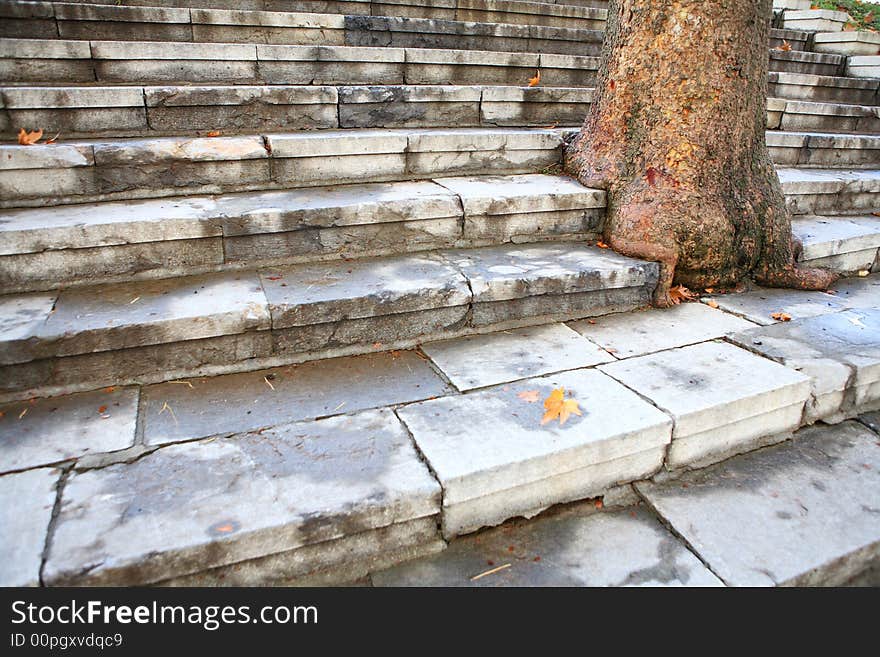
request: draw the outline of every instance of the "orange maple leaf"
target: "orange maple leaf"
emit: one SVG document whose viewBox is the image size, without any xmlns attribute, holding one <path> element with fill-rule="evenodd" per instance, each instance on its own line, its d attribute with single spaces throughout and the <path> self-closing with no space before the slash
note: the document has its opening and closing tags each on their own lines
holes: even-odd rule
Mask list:
<svg viewBox="0 0 880 657">
<path fill-rule="evenodd" d="M 792 317 L 786 313 L 782 312 L 776 312 L 771 314 L 771 318 L 772 318 L 778 321 L 786 322 L 791 321 Z"/>
<path fill-rule="evenodd" d="M 782 44 L 774 48 L 775 50 L 780 51 L 786 52 L 792 50 L 792 46 L 791 45 L 787 40 L 783 40 Z"/>
<path fill-rule="evenodd" d="M 528 82 L 528 86 L 531 87 L 537 86 L 541 80 L 541 74 L 540 70 L 536 70 L 536 74 L 535 77 L 530 78 Z"/>
<path fill-rule="evenodd" d="M 596 241 L 596 246 L 599 248 L 606 249 L 610 248 L 608 244 L 601 240 Z"/>
<path fill-rule="evenodd" d="M 678 285 L 670 289 L 669 296 L 673 303 L 677 305 L 684 301 L 693 301 L 697 299 L 698 295 L 687 288 L 683 285 Z"/>
<path fill-rule="evenodd" d="M 526 390 L 518 393 L 517 397 L 520 399 L 529 403 L 534 403 L 539 401 L 539 390 Z"/>
<path fill-rule="evenodd" d="M 219 137 L 222 133 L 218 130 L 213 130 L 208 132 L 206 136 L 211 138 L 215 137 Z"/>
<path fill-rule="evenodd" d="M 28 132 L 23 128 L 21 128 L 18 134 L 18 143 L 21 145 L 33 145 L 41 139 L 43 135 L 43 129 Z"/>
<path fill-rule="evenodd" d="M 542 426 L 559 417 L 559 423 L 561 427 L 565 423 L 572 414 L 582 416 L 577 400 L 564 398 L 565 391 L 563 387 L 553 390 L 544 402 L 545 413 L 541 421 Z"/>
</svg>

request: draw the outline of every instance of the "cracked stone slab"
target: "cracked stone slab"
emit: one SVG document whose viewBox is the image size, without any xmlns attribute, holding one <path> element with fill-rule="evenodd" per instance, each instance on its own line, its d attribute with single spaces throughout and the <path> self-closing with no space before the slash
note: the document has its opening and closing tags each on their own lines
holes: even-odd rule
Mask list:
<svg viewBox="0 0 880 657">
<path fill-rule="evenodd" d="M 75 474 L 67 481 L 44 577 L 50 584 L 140 584 L 149 583 L 301 548 L 438 514 L 440 489 L 417 454 L 404 428 L 390 410 L 380 410 L 304 423 L 289 424 L 260 432 L 169 446 L 131 463 Z"/>
<path fill-rule="evenodd" d="M 4 529 L 0 537 L 0 552 L 3 556 L 0 566 L 0 586 L 40 586 L 40 570 L 47 532 L 56 497 L 55 486 L 60 474 L 57 469 L 42 468 L 0 477 L 0 521 Z"/>
<path fill-rule="evenodd" d="M 730 332 L 752 328 L 754 324 L 733 315 L 695 303 L 685 303 L 666 309 L 653 309 L 643 312 L 620 313 L 588 321 L 572 322 L 569 326 L 590 340 L 607 349 L 619 359 L 623 359 L 719 338 Z"/>
<path fill-rule="evenodd" d="M 611 355 L 563 324 L 549 324 L 461 338 L 422 345 L 422 349 L 459 390 L 469 390 L 565 370 L 588 367 L 613 360 Z"/>
<path fill-rule="evenodd" d="M 594 370 L 578 370 L 494 387 L 468 394 L 426 401 L 404 407 L 398 412 L 444 489 L 443 512 L 444 536 L 453 536 L 520 515 L 530 516 L 554 504 L 588 497 L 620 483 L 646 476 L 660 467 L 671 432 L 671 421 L 667 416 L 606 375 Z M 541 426 L 544 409 L 541 403 L 553 389 L 561 387 L 578 401 L 583 416 L 572 416 L 563 427 L 554 422 Z"/>
<path fill-rule="evenodd" d="M 138 406 L 138 388 L 129 387 L 104 391 L 98 391 L 53 398 L 44 398 L 0 406 L 0 472 L 37 467 L 97 453 L 118 451 L 129 447 L 134 443 Z"/>
<path fill-rule="evenodd" d="M 702 299 L 704 303 L 711 301 L 717 303 L 720 309 L 761 325 L 769 325 L 779 322 L 771 316 L 776 313 L 785 313 L 793 319 L 800 319 L 843 310 L 845 306 L 838 296 L 819 291 L 809 291 L 769 288 L 758 288 L 749 292 L 735 294 L 708 296 Z"/>
<path fill-rule="evenodd" d="M 317 361 L 266 370 L 156 384 L 143 389 L 144 443 L 153 445 L 253 430 L 277 424 L 415 401 L 446 394 L 451 390 L 424 360 L 411 351 L 379 353 Z"/>
<path fill-rule="evenodd" d="M 120 349 L 233 334 L 269 328 L 269 314 L 265 296 L 255 273 L 231 271 L 217 274 L 66 290 L 60 293 L 54 312 L 35 334 L 47 355 L 59 356 Z"/>
<path fill-rule="evenodd" d="M 469 280 L 475 303 L 499 301 L 548 294 L 566 294 L 604 289 L 643 286 L 656 278 L 656 263 L 646 263 L 597 248 L 573 243 L 550 244 L 516 245 L 483 248 L 475 250 L 454 250 L 441 252 L 442 257 L 459 268 Z"/>
<path fill-rule="evenodd" d="M 741 586 L 791 585 L 840 585 L 880 558 L 880 512 L 877 493 L 880 488 L 880 445 L 875 434 L 853 421 L 832 427 L 818 425 L 798 432 L 796 440 L 780 446 L 737 457 L 706 470 L 687 474 L 683 480 L 661 484 L 642 482 L 635 484 L 644 497 L 725 583 Z"/>
<path fill-rule="evenodd" d="M 590 504 L 561 514 L 482 532 L 478 536 L 457 538 L 442 553 L 396 566 L 373 574 L 371 579 L 374 586 L 472 586 L 478 587 L 527 586 L 584 587 L 613 586 L 722 586 L 721 582 L 675 537 L 642 507 L 591 514 Z M 508 568 L 475 580 L 474 576 L 509 563 Z"/>
<path fill-rule="evenodd" d="M 861 410 L 871 410 L 880 404 L 880 308 L 874 309 L 863 308 L 751 329 L 729 336 L 733 342 L 809 376 L 812 382 L 812 398 L 808 404 L 808 420 L 838 421 Z"/>
<path fill-rule="evenodd" d="M 799 427 L 803 408 L 809 396 L 810 382 L 809 377 L 733 345 L 720 342 L 706 342 L 598 366 L 601 370 L 651 401 L 674 418 L 675 423 L 667 463 L 672 468 L 706 464 L 771 441 L 777 441 Z"/>
<path fill-rule="evenodd" d="M 261 276 L 272 317 L 273 328 L 299 326 L 446 307 L 466 305 L 471 297 L 466 280 L 458 270 L 432 256 L 404 255 L 395 257 L 332 262 L 302 265 L 263 272 Z"/>
<path fill-rule="evenodd" d="M 494 176 L 458 177 L 438 179 L 438 183 L 449 189 L 461 198 L 466 215 L 497 215 L 574 210 L 592 208 L 605 208 L 605 190 L 587 188 L 576 181 L 567 177 L 536 174 L 524 174 L 512 176 Z"/>
</svg>

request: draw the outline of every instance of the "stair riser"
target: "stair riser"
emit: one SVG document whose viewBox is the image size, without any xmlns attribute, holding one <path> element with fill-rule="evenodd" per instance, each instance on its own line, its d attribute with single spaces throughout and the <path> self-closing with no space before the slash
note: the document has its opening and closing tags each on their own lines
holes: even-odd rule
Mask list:
<svg viewBox="0 0 880 657">
<path fill-rule="evenodd" d="M 375 352 L 377 342 L 384 349 L 403 349 L 430 341 L 558 321 L 623 312 L 648 305 L 654 282 L 648 285 L 560 295 L 549 295 L 517 300 L 482 303 L 281 329 L 264 330 L 195 340 L 168 341 L 162 344 L 44 359 L 0 367 L 0 402 L 36 396 L 47 396 L 137 382 L 146 383 L 258 369 L 339 356 Z"/>
<path fill-rule="evenodd" d="M 805 265 L 830 269 L 837 272 L 843 276 L 856 276 L 865 274 L 859 272 L 880 272 L 880 250 L 876 247 L 819 258 L 800 259 Z"/>
<path fill-rule="evenodd" d="M 0 290 L 5 293 L 53 290 L 61 280 L 66 287 L 93 284 L 164 278 L 249 267 L 401 254 L 455 247 L 472 247 L 511 243 L 534 243 L 547 240 L 580 242 L 597 239 L 600 235 L 604 209 L 595 209 L 504 215 L 455 217 L 325 228 L 306 228 L 285 232 L 223 236 L 221 226 L 206 227 L 204 231 L 221 234 L 199 239 L 178 239 L 0 256 Z"/>
<path fill-rule="evenodd" d="M 64 99 L 64 90 L 39 92 L 24 99 L 14 86 L 0 91 L 6 108 L 0 110 L 0 133 L 12 139 L 21 127 L 42 129 L 49 134 L 61 133 L 65 139 L 81 137 L 151 137 L 217 130 L 226 134 L 330 128 L 511 127 L 580 126 L 589 111 L 593 95 L 592 89 L 574 89 L 471 87 L 314 87 L 304 89 L 292 87 L 222 87 L 200 93 L 186 87 L 130 88 L 126 89 L 77 87 L 78 100 Z M 768 109 L 768 129 L 868 134 L 880 132 L 880 120 L 871 107 L 833 106 L 816 109 L 779 106 L 777 100 Z M 85 106 L 52 107 L 78 103 Z"/>
</svg>

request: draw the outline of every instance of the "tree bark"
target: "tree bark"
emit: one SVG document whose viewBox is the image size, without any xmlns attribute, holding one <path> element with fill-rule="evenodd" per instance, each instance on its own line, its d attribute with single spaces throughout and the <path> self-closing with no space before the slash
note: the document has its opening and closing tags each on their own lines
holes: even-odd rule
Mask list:
<svg viewBox="0 0 880 657">
<path fill-rule="evenodd" d="M 795 268 L 798 245 L 793 241 L 790 216 L 765 141 L 770 0 L 611 0 L 597 95 L 586 122 L 566 151 L 566 170 L 586 185 L 607 189 L 608 203 L 604 235 L 607 244 L 625 255 L 660 262 L 660 277 L 654 304 L 665 307 L 673 302 L 668 292 L 675 282 L 693 288 L 733 285 L 748 276 L 765 285 L 824 290 L 837 278 L 827 270 Z"/>
</svg>

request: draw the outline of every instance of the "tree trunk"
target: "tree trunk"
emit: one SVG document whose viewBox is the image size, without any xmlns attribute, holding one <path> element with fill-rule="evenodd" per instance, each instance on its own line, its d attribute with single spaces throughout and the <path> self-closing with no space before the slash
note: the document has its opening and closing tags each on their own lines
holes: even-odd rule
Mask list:
<svg viewBox="0 0 880 657">
<path fill-rule="evenodd" d="M 749 275 L 762 285 L 825 290 L 836 278 L 825 270 L 795 268 L 797 244 L 793 243 L 790 220 L 776 171 L 770 160 L 765 140 L 770 0 L 611 0 L 597 97 L 581 131 L 566 150 L 566 169 L 584 184 L 606 189 L 609 196 L 604 240 L 619 253 L 661 263 L 660 279 L 654 300 L 659 307 L 673 303 L 668 293 L 674 281 L 692 288 L 732 285 Z"/>
</svg>

